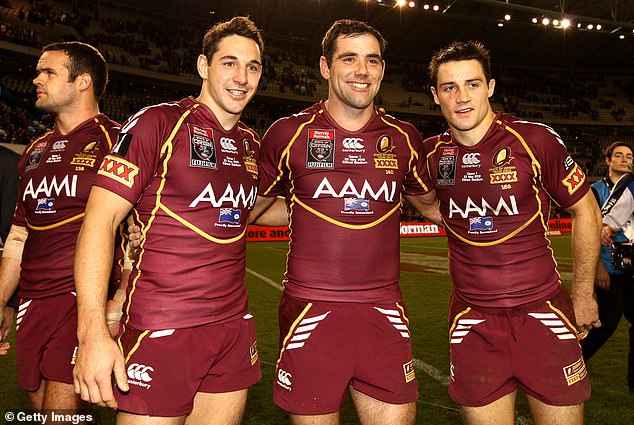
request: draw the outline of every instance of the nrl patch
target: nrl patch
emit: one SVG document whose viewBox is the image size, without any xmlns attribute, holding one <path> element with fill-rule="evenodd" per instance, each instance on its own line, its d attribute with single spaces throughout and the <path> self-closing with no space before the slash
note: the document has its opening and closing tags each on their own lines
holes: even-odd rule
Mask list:
<svg viewBox="0 0 634 425">
<path fill-rule="evenodd" d="M 26 162 L 25 171 L 29 171 L 38 167 L 43 155 L 46 150 L 47 146 L 47 141 L 41 141 L 36 143 L 29 153 L 28 157 Z"/>
<path fill-rule="evenodd" d="M 243 139 L 244 153 L 244 162 L 245 168 L 247 172 L 251 173 L 254 178 L 258 178 L 258 166 L 257 161 L 255 157 L 255 152 L 252 147 L 251 142 L 247 139 Z"/>
<path fill-rule="evenodd" d="M 415 379 L 415 369 L 413 364 L 413 360 L 412 360 L 407 363 L 403 365 L 403 369 L 406 383 L 408 383 Z"/>
<path fill-rule="evenodd" d="M 564 367 L 563 370 L 564 377 L 568 385 L 568 387 L 584 379 L 587 375 L 587 371 L 585 363 L 582 356 L 577 361 L 570 365 Z"/>
<path fill-rule="evenodd" d="M 455 185 L 456 164 L 458 153 L 458 147 L 441 147 L 439 151 L 440 156 L 438 160 L 437 178 L 437 184 L 442 185 Z"/>
<path fill-rule="evenodd" d="M 200 168 L 217 169 L 217 163 L 216 150 L 214 145 L 213 130 L 209 128 L 202 128 L 194 125 L 188 124 L 188 127 L 190 139 L 190 166 Z"/>
<path fill-rule="evenodd" d="M 387 135 L 383 135 L 377 140 L 376 147 L 376 152 L 374 155 L 375 168 L 380 169 L 398 169 L 398 162 L 397 155 L 393 152 L 395 148 L 393 141 L 391 137 Z"/>
<path fill-rule="evenodd" d="M 576 165 L 572 170 L 565 178 L 562 182 L 567 188 L 570 195 L 576 192 L 585 180 L 586 178 L 585 174 L 582 168 L 578 164 L 574 164 Z"/>
<path fill-rule="evenodd" d="M 334 168 L 334 152 L 335 130 L 330 130 L 308 129 L 307 159 L 306 168 Z"/>
</svg>

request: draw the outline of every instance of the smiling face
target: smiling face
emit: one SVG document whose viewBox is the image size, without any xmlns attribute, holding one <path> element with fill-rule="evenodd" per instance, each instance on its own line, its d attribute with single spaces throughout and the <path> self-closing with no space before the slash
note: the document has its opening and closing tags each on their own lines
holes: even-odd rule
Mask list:
<svg viewBox="0 0 634 425">
<path fill-rule="evenodd" d="M 63 51 L 46 51 L 39 58 L 36 68 L 37 76 L 33 79 L 33 83 L 36 87 L 37 99 L 34 105 L 40 110 L 51 113 L 59 113 L 63 111 L 68 107 L 77 102 L 79 91 L 74 81 L 69 81 L 69 72 L 67 65 L 69 58 L 67 54 Z"/>
<path fill-rule="evenodd" d="M 365 33 L 359 35 L 341 36 L 337 39 L 331 65 L 329 67 L 325 56 L 320 58 L 320 68 L 322 76 L 329 81 L 329 101 L 331 105 L 335 103 L 346 108 L 364 110 L 372 107 L 373 101 L 379 90 L 384 72 L 384 61 L 382 60 L 380 46 L 378 40 L 370 34 Z"/>
<path fill-rule="evenodd" d="M 237 123 L 243 110 L 256 92 L 262 71 L 261 58 L 261 52 L 256 42 L 248 38 L 237 35 L 232 35 L 224 38 L 219 42 L 217 50 L 209 61 L 203 54 L 199 56 L 197 65 L 199 74 L 203 80 L 201 92 L 198 100 L 210 107 L 224 128 L 229 129 Z"/>
<path fill-rule="evenodd" d="M 494 118 L 494 115 L 488 99 L 493 95 L 495 82 L 492 78 L 488 83 L 481 65 L 476 59 L 468 60 L 451 61 L 443 63 L 438 67 L 437 86 L 431 88 L 435 103 L 439 105 L 443 114 L 456 139 L 463 144 L 475 144 L 485 135 Z"/>
</svg>

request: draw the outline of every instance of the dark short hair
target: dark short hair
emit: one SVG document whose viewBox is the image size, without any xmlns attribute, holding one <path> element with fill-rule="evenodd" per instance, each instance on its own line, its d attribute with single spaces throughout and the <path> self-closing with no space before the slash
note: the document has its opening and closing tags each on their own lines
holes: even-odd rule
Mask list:
<svg viewBox="0 0 634 425">
<path fill-rule="evenodd" d="M 620 147 L 627 147 L 634 155 L 634 150 L 631 145 L 625 142 L 621 141 L 616 141 L 612 143 L 605 149 L 605 158 L 609 159 L 612 155 L 615 148 Z"/>
<path fill-rule="evenodd" d="M 365 34 L 369 34 L 375 37 L 379 43 L 381 56 L 383 56 L 387 43 L 387 42 L 378 30 L 366 23 L 361 21 L 348 19 L 342 19 L 334 22 L 323 37 L 322 44 L 322 54 L 326 59 L 329 67 L 331 66 L 337 40 L 339 36 L 348 37 L 354 37 Z"/>
<path fill-rule="evenodd" d="M 260 54 L 263 54 L 264 48 L 264 42 L 260 31 L 252 20 L 247 17 L 237 16 L 228 21 L 218 23 L 211 27 L 204 35 L 202 49 L 202 53 L 210 61 L 218 49 L 218 46 L 222 39 L 232 35 L 236 35 L 251 39 L 257 44 L 260 50 Z"/>
<path fill-rule="evenodd" d="M 439 67 L 444 63 L 452 61 L 476 60 L 481 64 L 487 83 L 491 80 L 491 59 L 490 52 L 486 49 L 482 43 L 475 41 L 455 41 L 434 53 L 431 60 L 428 68 L 430 81 L 431 86 L 436 87 Z"/>
<path fill-rule="evenodd" d="M 75 41 L 69 42 L 59 42 L 48 44 L 42 48 L 42 53 L 49 51 L 63 51 L 69 58 L 66 66 L 69 72 L 69 82 L 73 81 L 82 74 L 89 74 L 92 80 L 93 90 L 98 101 L 104 93 L 108 80 L 108 69 L 106 61 L 100 52 L 94 47 L 86 43 Z"/>
</svg>

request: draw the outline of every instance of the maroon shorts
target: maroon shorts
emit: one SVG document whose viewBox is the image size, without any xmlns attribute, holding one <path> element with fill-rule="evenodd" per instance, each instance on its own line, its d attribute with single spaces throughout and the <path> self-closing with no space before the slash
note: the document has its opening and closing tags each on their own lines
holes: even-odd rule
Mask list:
<svg viewBox="0 0 634 425">
<path fill-rule="evenodd" d="M 386 304 L 371 304 L 316 302 L 311 303 L 283 295 L 279 308 L 281 352 L 277 365 L 274 387 L 274 400 L 277 405 L 293 414 L 312 415 L 326 414 L 339 411 L 344 401 L 348 385 L 371 397 L 391 404 L 403 404 L 416 401 L 418 397 L 418 386 L 414 371 L 409 329 L 404 307 L 400 303 Z"/>
<path fill-rule="evenodd" d="M 549 405 L 564 406 L 580 404 L 590 397 L 591 389 L 576 333 L 574 312 L 571 299 L 565 288 L 562 288 L 543 300 L 512 308 L 491 308 L 469 307 L 453 294 L 450 305 L 450 373 L 449 396 L 462 405 L 475 407 L 487 405 L 514 391 L 518 387 L 523 389 L 526 393 Z"/>
<path fill-rule="evenodd" d="M 20 387 L 27 391 L 36 391 L 40 386 L 42 379 L 69 384 L 73 384 L 73 370 L 77 345 L 77 322 L 76 297 L 72 292 L 66 294 L 40 299 L 21 299 L 16 319 L 17 325 L 16 339 L 18 371 L 18 379 Z"/>
<path fill-rule="evenodd" d="M 210 393 L 231 392 L 247 388 L 258 382 L 261 376 L 254 321 L 252 315 L 248 314 L 244 317 L 220 324 L 212 324 L 193 328 L 158 330 L 138 330 L 128 327 L 123 327 L 118 338 L 119 345 L 126 359 L 126 368 L 130 390 L 124 393 L 115 388 L 115 394 L 119 410 L 140 415 L 171 417 L 186 415 L 191 412 L 195 395 L 199 392 Z"/>
</svg>

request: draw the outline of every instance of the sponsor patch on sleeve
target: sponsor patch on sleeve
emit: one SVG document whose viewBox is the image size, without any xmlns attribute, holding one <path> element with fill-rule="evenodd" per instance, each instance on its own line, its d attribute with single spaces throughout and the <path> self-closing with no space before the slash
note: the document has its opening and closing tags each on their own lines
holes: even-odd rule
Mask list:
<svg viewBox="0 0 634 425">
<path fill-rule="evenodd" d="M 585 180 L 586 178 L 585 174 L 582 169 L 577 163 L 572 170 L 565 178 L 562 182 L 567 188 L 570 195 L 576 192 Z"/>
<path fill-rule="evenodd" d="M 131 188 L 134 184 L 134 179 L 139 171 L 139 167 L 121 158 L 108 155 L 104 159 L 99 170 L 98 174 L 106 176 Z"/>
</svg>

